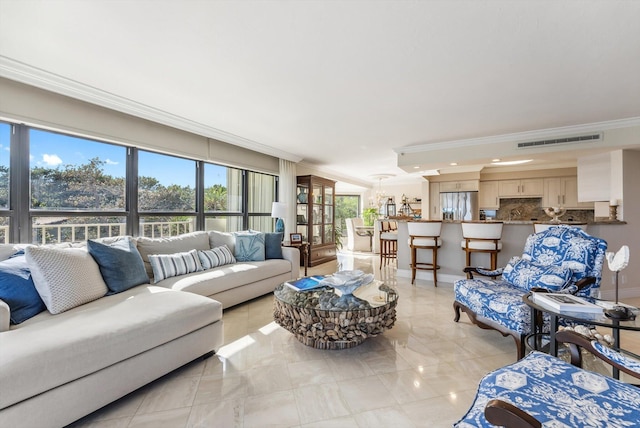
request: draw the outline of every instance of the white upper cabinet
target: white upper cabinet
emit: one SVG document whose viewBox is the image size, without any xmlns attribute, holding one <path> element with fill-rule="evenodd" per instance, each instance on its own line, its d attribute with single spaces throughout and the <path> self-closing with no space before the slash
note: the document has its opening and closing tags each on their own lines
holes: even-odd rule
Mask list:
<svg viewBox="0 0 640 428">
<path fill-rule="evenodd" d="M 498 181 L 485 181 L 479 183 L 479 194 L 478 198 L 479 204 L 479 209 L 491 210 L 498 209 L 500 204 L 499 197 Z"/>
<path fill-rule="evenodd" d="M 479 190 L 479 180 L 460 180 L 462 181 L 446 182 L 440 182 L 440 193 L 452 192 L 475 191 Z"/>
<path fill-rule="evenodd" d="M 544 193 L 544 180 L 542 178 L 538 179 L 504 180 L 498 181 L 499 189 L 499 196 L 508 198 L 511 197 L 542 197 Z"/>
<path fill-rule="evenodd" d="M 543 207 L 557 206 L 572 209 L 593 209 L 593 202 L 578 202 L 578 181 L 577 177 L 557 177 L 544 179 L 544 192 Z"/>
</svg>

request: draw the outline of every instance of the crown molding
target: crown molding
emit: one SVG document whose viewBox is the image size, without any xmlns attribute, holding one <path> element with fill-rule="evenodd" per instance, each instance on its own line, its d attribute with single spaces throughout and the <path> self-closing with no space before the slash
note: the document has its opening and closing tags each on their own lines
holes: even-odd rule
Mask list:
<svg viewBox="0 0 640 428">
<path fill-rule="evenodd" d="M 607 130 L 633 127 L 640 126 L 640 116 L 630 118 L 584 124 L 530 131 L 475 138 L 424 144 L 394 148 L 394 152 L 398 154 L 405 154 L 435 151 L 446 149 L 464 148 L 492 144 L 520 142 L 542 139 L 567 137 L 586 133 L 601 132 Z"/>
<path fill-rule="evenodd" d="M 261 153 L 295 162 L 300 162 L 302 157 L 224 131 L 135 101 L 102 90 L 29 65 L 4 56 L 0 55 L 0 76 L 12 80 L 120 112 L 209 138 L 214 139 Z"/>
</svg>

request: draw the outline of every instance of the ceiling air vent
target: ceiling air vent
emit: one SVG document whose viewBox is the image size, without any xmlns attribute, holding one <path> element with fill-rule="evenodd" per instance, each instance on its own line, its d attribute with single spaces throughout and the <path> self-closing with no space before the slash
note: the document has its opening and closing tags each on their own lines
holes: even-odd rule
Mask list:
<svg viewBox="0 0 640 428">
<path fill-rule="evenodd" d="M 602 141 L 602 134 L 597 132 L 597 134 L 593 134 L 577 136 L 559 138 L 518 143 L 516 148 L 528 148 L 568 143 L 587 142 Z"/>
</svg>

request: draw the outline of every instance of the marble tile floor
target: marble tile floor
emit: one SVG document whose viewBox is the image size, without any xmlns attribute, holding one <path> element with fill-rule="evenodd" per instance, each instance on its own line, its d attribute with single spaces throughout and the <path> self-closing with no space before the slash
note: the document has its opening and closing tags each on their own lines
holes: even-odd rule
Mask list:
<svg viewBox="0 0 640 428">
<path fill-rule="evenodd" d="M 272 317 L 273 296 L 268 295 L 224 311 L 225 344 L 213 357 L 187 365 L 74 423 L 72 427 L 128 428 L 149 427 L 157 428 L 208 427 L 395 427 L 449 427 L 461 417 L 471 405 L 478 382 L 487 372 L 515 361 L 515 345 L 512 338 L 505 338 L 495 331 L 482 330 L 471 324 L 464 313 L 459 323 L 453 322 L 453 284 L 441 283 L 435 289 L 430 281 L 417 280 L 414 287 L 407 278 L 396 278 L 393 264 L 379 270 L 377 256 L 340 253 L 338 260 L 309 269 L 309 275 L 333 273 L 339 267 L 370 272 L 399 290 L 400 298 L 397 308 L 397 322 L 392 329 L 352 349 L 335 351 L 317 350 L 301 344 L 291 334 L 274 323 Z"/>
</svg>

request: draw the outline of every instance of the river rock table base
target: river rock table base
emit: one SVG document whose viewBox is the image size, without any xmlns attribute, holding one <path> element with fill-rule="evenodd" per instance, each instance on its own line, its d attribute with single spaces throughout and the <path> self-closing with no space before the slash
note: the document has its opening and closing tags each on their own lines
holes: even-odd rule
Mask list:
<svg viewBox="0 0 640 428">
<path fill-rule="evenodd" d="M 303 344 L 319 349 L 345 349 L 357 346 L 367 338 L 376 336 L 384 331 L 393 327 L 396 319 L 396 311 L 397 299 L 382 306 L 368 309 L 339 311 L 297 307 L 274 298 L 274 319 L 276 323 L 292 333 Z"/>
</svg>

